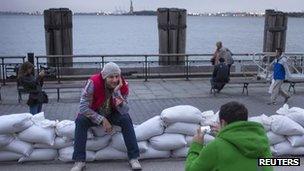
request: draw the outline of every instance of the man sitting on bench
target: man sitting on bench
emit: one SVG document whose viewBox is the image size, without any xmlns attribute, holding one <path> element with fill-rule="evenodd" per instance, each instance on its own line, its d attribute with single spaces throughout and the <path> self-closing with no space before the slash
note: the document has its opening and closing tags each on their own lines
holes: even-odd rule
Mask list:
<svg viewBox="0 0 304 171">
<path fill-rule="evenodd" d="M 216 89 L 218 93 L 224 88 L 225 84 L 229 82 L 229 68 L 226 63 L 225 65 L 225 59 L 223 58 L 221 58 L 219 59 L 220 63 L 216 65 L 215 65 L 211 80 L 210 79 L 211 85 L 211 91 L 213 90 L 215 91 Z"/>
</svg>

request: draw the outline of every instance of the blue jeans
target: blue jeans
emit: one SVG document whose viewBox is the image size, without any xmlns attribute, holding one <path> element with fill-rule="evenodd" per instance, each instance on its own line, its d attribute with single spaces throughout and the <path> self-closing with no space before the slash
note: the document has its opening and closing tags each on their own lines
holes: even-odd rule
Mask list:
<svg viewBox="0 0 304 171">
<path fill-rule="evenodd" d="M 107 118 L 112 125 L 117 125 L 121 127 L 122 129 L 122 133 L 126 147 L 127 147 L 128 158 L 131 159 L 135 159 L 139 157 L 139 150 L 134 130 L 132 121 L 129 115 L 130 114 L 125 114 L 121 115 L 119 112 L 112 114 Z M 80 115 L 76 118 L 75 125 L 76 123 L 75 132 L 74 148 L 73 159 L 75 161 L 85 161 L 86 159 L 86 150 L 87 132 L 90 127 L 97 126 L 97 124 L 93 123 L 90 119 L 85 116 L 81 115 Z"/>
<path fill-rule="evenodd" d="M 29 105 L 30 113 L 34 115 L 41 112 L 42 108 L 42 103 L 38 103 L 40 104 L 35 104 L 30 106 Z"/>
</svg>

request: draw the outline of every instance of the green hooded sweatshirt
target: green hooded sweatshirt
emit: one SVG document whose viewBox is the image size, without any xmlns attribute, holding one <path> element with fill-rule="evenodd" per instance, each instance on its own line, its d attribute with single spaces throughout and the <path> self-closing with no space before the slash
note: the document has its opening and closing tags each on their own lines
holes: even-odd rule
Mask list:
<svg viewBox="0 0 304 171">
<path fill-rule="evenodd" d="M 205 146 L 199 143 L 193 142 L 190 147 L 187 158 L 186 163 L 186 171 L 270 171 L 274 169 L 271 167 L 259 167 L 257 163 L 258 163 L 258 158 L 270 158 L 272 157 L 268 140 L 264 129 L 262 125 L 258 123 L 254 122 L 246 121 L 238 121 L 227 125 L 220 131 L 215 139 L 211 142 Z"/>
</svg>

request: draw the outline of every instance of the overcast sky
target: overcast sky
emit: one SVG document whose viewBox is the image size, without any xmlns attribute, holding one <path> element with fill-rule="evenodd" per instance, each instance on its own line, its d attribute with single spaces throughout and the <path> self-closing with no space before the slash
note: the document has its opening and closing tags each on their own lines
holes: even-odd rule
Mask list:
<svg viewBox="0 0 304 171">
<path fill-rule="evenodd" d="M 155 10 L 160 7 L 171 7 L 186 8 L 190 12 L 232 12 L 240 11 L 255 12 L 263 12 L 267 9 L 275 9 L 288 12 L 300 11 L 304 11 L 304 0 L 133 0 L 134 10 Z M 74 12 L 98 12 L 96 11 L 112 12 L 118 9 L 129 11 L 130 0 L 0 0 L 0 11 L 23 11 L 25 12 L 42 11 L 45 9 L 52 8 L 65 7 L 69 8 Z"/>
</svg>

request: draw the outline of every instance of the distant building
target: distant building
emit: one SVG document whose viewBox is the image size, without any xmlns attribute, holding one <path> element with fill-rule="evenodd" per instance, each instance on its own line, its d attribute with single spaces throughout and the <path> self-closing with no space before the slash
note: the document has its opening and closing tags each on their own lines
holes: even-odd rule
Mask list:
<svg viewBox="0 0 304 171">
<path fill-rule="evenodd" d="M 133 4 L 132 0 L 130 0 L 130 9 L 129 14 L 133 14 L 134 12 Z"/>
</svg>

